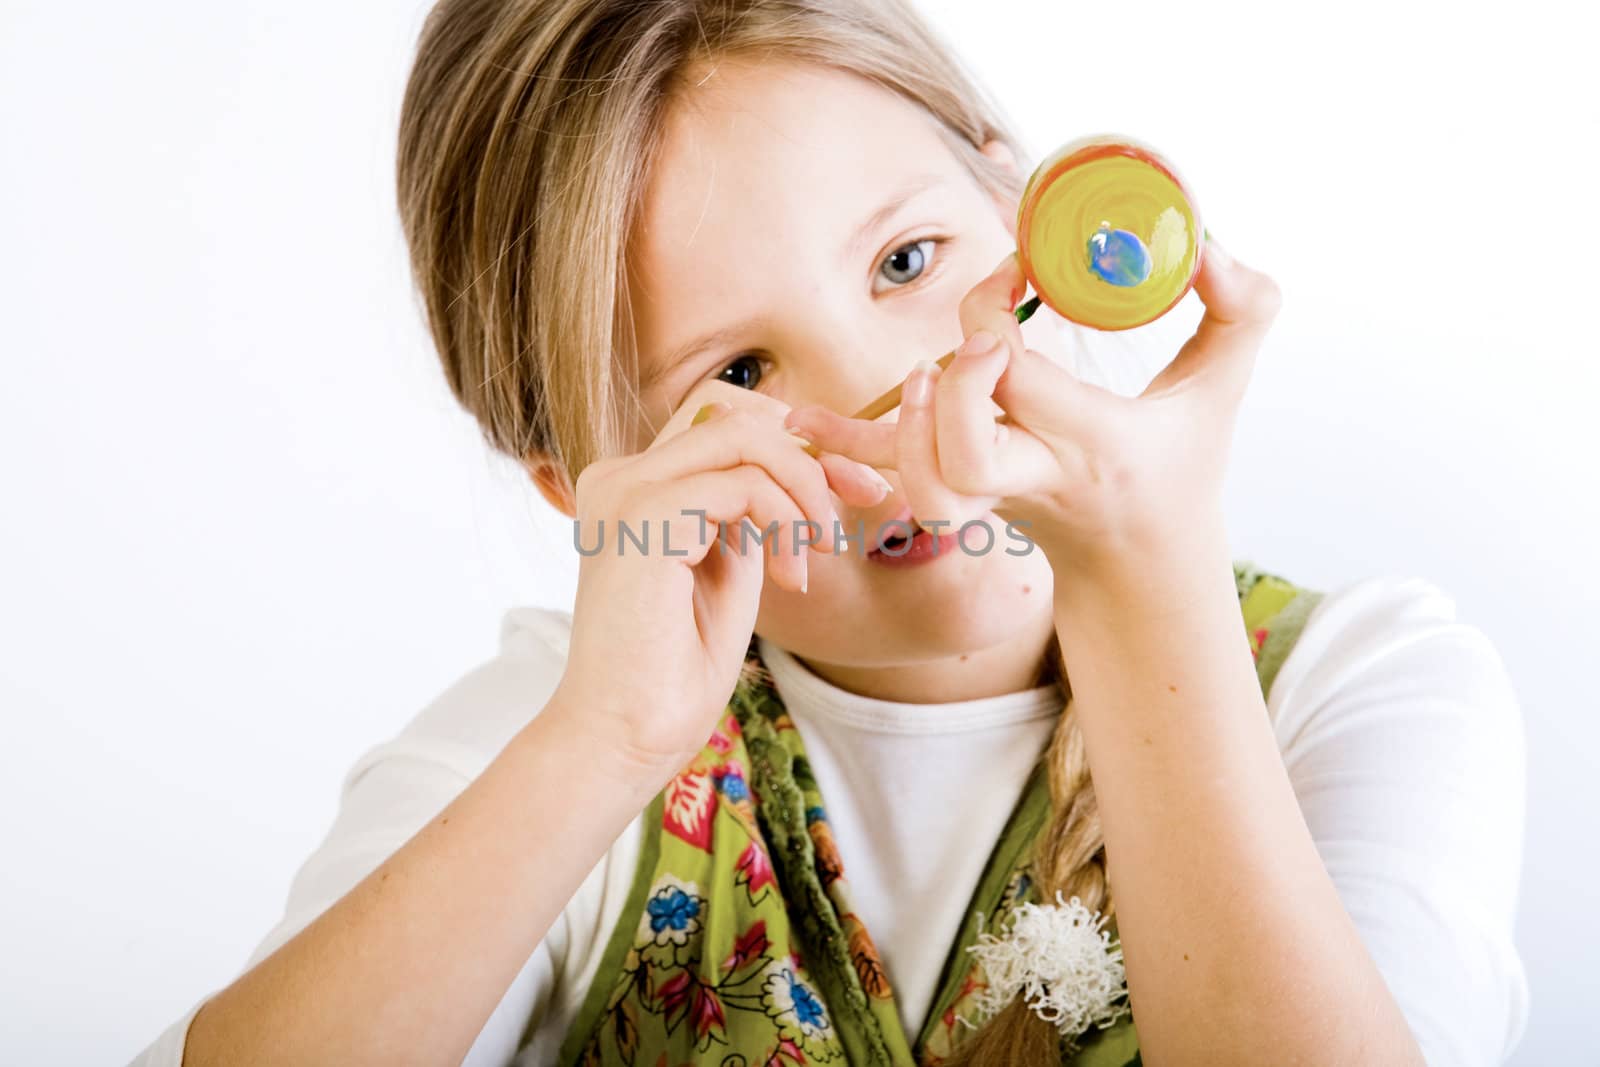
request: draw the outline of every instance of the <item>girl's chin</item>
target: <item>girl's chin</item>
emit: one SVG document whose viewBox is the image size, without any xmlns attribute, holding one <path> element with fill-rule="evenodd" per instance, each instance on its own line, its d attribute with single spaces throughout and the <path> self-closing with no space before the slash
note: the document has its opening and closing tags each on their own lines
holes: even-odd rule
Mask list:
<svg viewBox="0 0 1600 1067">
<path fill-rule="evenodd" d="M 757 633 L 802 659 L 859 667 L 898 664 L 939 657 L 954 657 L 1041 637 L 1050 626 L 1047 608 L 1042 617 L 1033 610 L 1021 611 L 1016 604 L 1005 613 L 920 612 L 881 620 L 840 615 L 759 620 Z"/>
<path fill-rule="evenodd" d="M 1030 557 L 1005 557 L 1005 564 L 979 557 L 956 558 L 881 574 L 875 564 L 859 559 L 827 559 L 829 568 L 850 567 L 850 575 L 831 573 L 821 581 L 814 566 L 809 592 L 805 595 L 770 588 L 762 603 L 757 630 L 777 644 L 831 662 L 858 662 L 860 657 L 894 659 L 898 650 L 940 651 L 952 654 L 991 646 L 1015 637 L 1032 635 L 1051 612 L 1053 579 L 1048 564 Z"/>
</svg>

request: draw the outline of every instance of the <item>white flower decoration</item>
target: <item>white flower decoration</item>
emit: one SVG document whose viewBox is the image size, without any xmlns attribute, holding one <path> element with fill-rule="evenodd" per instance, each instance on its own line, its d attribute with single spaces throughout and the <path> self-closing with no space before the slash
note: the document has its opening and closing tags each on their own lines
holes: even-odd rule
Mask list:
<svg viewBox="0 0 1600 1067">
<path fill-rule="evenodd" d="M 827 1039 L 832 1028 L 824 1004 L 812 985 L 799 977 L 791 967 L 778 960 L 767 965 L 762 991 L 762 1001 L 768 1015 L 777 1020 L 781 1027 L 792 1030 L 802 1040 Z"/>
<path fill-rule="evenodd" d="M 1076 896 L 1066 902 L 1058 890 L 1056 905 L 1021 904 L 1016 908 L 1008 931 L 1002 937 L 980 932 L 977 943 L 967 949 L 981 960 L 989 985 L 973 1001 L 985 1018 L 997 1013 L 1020 994 L 1040 1018 L 1056 1024 L 1065 1038 L 1074 1039 L 1094 1024 L 1104 1029 L 1131 1010 L 1126 1001 L 1125 973 L 1120 945 L 1113 945 L 1102 928 L 1107 918 L 1088 910 Z"/>
</svg>

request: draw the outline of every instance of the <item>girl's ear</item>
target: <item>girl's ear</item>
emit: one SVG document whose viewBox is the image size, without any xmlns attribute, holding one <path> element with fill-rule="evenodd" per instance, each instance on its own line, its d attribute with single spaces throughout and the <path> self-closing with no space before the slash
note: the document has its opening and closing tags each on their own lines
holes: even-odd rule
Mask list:
<svg viewBox="0 0 1600 1067">
<path fill-rule="evenodd" d="M 1017 166 L 1015 155 L 1009 146 L 999 139 L 990 139 L 980 149 L 984 154 L 1010 172 L 1015 174 Z"/>
<path fill-rule="evenodd" d="M 1014 175 L 1017 173 L 1017 163 L 1015 155 L 1009 146 L 1001 140 L 991 139 L 982 146 L 980 151 L 1004 169 Z M 1019 205 L 1016 200 L 996 192 L 993 197 L 997 208 L 1013 241 L 1016 237 L 1016 222 Z"/>
<path fill-rule="evenodd" d="M 523 464 L 542 496 L 554 507 L 569 518 L 574 518 L 576 514 L 575 491 L 563 465 L 546 453 L 529 453 Z"/>
</svg>

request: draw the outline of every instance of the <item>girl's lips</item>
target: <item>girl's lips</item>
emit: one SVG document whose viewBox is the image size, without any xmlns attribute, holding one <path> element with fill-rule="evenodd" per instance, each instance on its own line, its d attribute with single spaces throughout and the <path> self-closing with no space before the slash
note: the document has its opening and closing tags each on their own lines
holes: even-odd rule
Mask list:
<svg viewBox="0 0 1600 1067">
<path fill-rule="evenodd" d="M 877 535 L 878 539 L 873 552 L 880 552 L 887 541 L 897 537 L 903 538 L 916 529 L 913 522 L 912 510 L 909 505 L 902 508 L 897 514 L 882 521 L 878 528 Z"/>
<path fill-rule="evenodd" d="M 879 528 L 878 545 L 866 555 L 870 561 L 888 567 L 915 566 L 929 562 L 941 556 L 953 554 L 959 545 L 958 531 L 949 530 L 936 537 L 929 531 L 915 524 L 910 508 L 906 507 L 897 515 L 885 520 Z M 900 540 L 895 552 L 886 551 L 885 546 L 890 540 Z M 907 542 L 906 537 L 908 530 L 912 534 Z"/>
<path fill-rule="evenodd" d="M 959 534 L 954 531 L 945 532 L 936 538 L 927 530 L 919 529 L 908 543 L 903 543 L 896 554 L 889 553 L 880 548 L 868 553 L 867 559 L 876 564 L 887 567 L 912 567 L 928 564 L 943 556 L 953 555 L 959 546 Z"/>
</svg>

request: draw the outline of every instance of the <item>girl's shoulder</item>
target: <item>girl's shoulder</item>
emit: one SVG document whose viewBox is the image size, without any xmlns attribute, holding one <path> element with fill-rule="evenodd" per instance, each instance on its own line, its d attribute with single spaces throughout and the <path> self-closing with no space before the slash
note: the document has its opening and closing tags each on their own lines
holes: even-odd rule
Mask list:
<svg viewBox="0 0 1600 1067">
<path fill-rule="evenodd" d="M 1325 737 L 1337 719 L 1368 717 L 1379 721 L 1367 723 L 1367 733 L 1386 723 L 1391 733 L 1403 732 L 1406 720 L 1431 722 L 1432 727 L 1470 732 L 1513 759 L 1520 750 L 1523 726 L 1520 708 L 1504 659 L 1484 629 L 1460 617 L 1455 597 L 1437 583 L 1421 576 L 1383 574 L 1351 580 L 1320 590 L 1295 642 L 1273 680 L 1267 699 L 1281 744 L 1287 751 Z"/>
<path fill-rule="evenodd" d="M 538 605 L 521 605 L 504 612 L 500 625 L 500 650 L 502 655 L 542 658 L 553 652 L 564 661 L 568 651 L 573 618 L 570 610 Z"/>
<path fill-rule="evenodd" d="M 1328 690 L 1357 676 L 1371 676 L 1398 667 L 1444 679 L 1445 674 L 1470 689 L 1490 685 L 1492 697 L 1509 697 L 1509 682 L 1504 663 L 1492 640 L 1481 627 L 1460 617 L 1455 597 L 1434 581 L 1419 576 L 1383 574 L 1347 581 L 1316 592 L 1316 600 L 1273 688 L 1284 699 L 1296 688 Z"/>
<path fill-rule="evenodd" d="M 499 622 L 498 646 L 492 656 L 462 674 L 414 715 L 392 738 L 372 747 L 348 772 L 347 785 L 375 762 L 398 755 L 426 759 L 455 771 L 463 781 L 474 780 L 503 749 L 541 711 L 558 686 L 566 665 L 572 620 L 570 611 L 526 604 L 506 611 Z"/>
<path fill-rule="evenodd" d="M 1326 585 L 1290 570 L 1262 566 L 1253 559 L 1234 559 L 1233 569 L 1249 645 L 1281 742 L 1293 742 L 1310 719 L 1328 719 L 1365 702 L 1385 704 L 1392 718 L 1409 713 L 1438 714 L 1419 705 L 1430 701 L 1454 700 L 1456 712 L 1477 719 L 1476 728 L 1517 732 L 1521 729 L 1520 715 L 1503 659 L 1484 629 L 1459 617 L 1456 599 L 1436 582 L 1417 575 L 1376 574 Z"/>
</svg>

